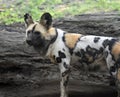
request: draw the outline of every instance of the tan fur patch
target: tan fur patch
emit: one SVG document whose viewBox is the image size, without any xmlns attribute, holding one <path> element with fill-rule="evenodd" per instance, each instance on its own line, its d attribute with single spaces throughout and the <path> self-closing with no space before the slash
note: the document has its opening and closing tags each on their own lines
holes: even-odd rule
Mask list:
<svg viewBox="0 0 120 97">
<path fill-rule="evenodd" d="M 55 35 L 56 31 L 55 33 L 55 28 L 51 27 L 48 31 L 49 34 L 51 35 Z"/>
<path fill-rule="evenodd" d="M 36 28 L 35 26 L 35 31 L 39 31 L 44 37 L 44 35 L 47 31 L 44 26 L 40 25 L 42 24 L 37 23 Z"/>
<path fill-rule="evenodd" d="M 47 32 L 48 33 L 45 33 L 46 40 L 47 39 L 52 39 L 50 38 L 56 35 L 56 33 L 55 28 L 51 27 Z"/>
<path fill-rule="evenodd" d="M 74 48 L 76 43 L 78 40 L 82 35 L 80 34 L 68 33 L 66 34 L 65 35 L 65 39 L 66 45 L 70 48 Z"/>
<path fill-rule="evenodd" d="M 120 49 L 120 42 L 115 42 L 117 43 L 113 46 L 112 51 L 112 53 L 117 61 L 118 57 L 119 59 Z"/>
<path fill-rule="evenodd" d="M 51 52 L 48 56 L 51 62 L 55 64 L 57 63 L 54 56 L 53 56 Z"/>
<path fill-rule="evenodd" d="M 35 24 L 30 24 L 26 31 L 32 30 L 35 25 L 36 25 L 35 29 L 33 30 L 38 31 L 40 32 L 40 33 L 44 35 L 47 31 L 44 27 L 45 26 L 43 26 L 37 22 L 33 23 Z"/>
</svg>

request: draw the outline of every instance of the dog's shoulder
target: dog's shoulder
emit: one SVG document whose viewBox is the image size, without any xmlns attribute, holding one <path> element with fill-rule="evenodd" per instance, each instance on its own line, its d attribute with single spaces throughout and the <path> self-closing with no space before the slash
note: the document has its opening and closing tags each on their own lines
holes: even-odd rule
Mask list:
<svg viewBox="0 0 120 97">
<path fill-rule="evenodd" d="M 63 41 L 65 42 L 66 46 L 72 49 L 73 49 L 78 41 L 82 36 L 82 34 L 72 33 L 65 33 L 63 37 Z"/>
</svg>

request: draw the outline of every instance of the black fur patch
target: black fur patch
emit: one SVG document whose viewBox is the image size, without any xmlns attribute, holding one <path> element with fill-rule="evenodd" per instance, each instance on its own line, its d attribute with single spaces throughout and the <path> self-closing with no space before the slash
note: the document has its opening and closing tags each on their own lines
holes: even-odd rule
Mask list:
<svg viewBox="0 0 120 97">
<path fill-rule="evenodd" d="M 111 66 L 110 69 L 110 73 L 111 73 L 116 71 L 116 66 L 114 65 L 115 66 Z"/>
<path fill-rule="evenodd" d="M 108 51 L 106 51 L 105 54 L 105 58 L 109 57 L 108 56 Z"/>
<path fill-rule="evenodd" d="M 61 63 L 62 61 L 63 60 L 59 57 L 56 58 L 57 63 Z"/>
<path fill-rule="evenodd" d="M 109 43 L 109 49 L 111 52 L 113 45 L 119 40 L 116 39 L 111 39 Z"/>
<path fill-rule="evenodd" d="M 62 62 L 62 58 L 66 58 L 66 56 L 63 52 L 59 51 L 58 54 L 59 57 L 56 58 L 57 63 L 61 63 Z"/>
<path fill-rule="evenodd" d="M 104 48 L 109 45 L 109 40 L 107 39 L 105 40 L 104 40 L 102 44 L 103 44 Z"/>
<path fill-rule="evenodd" d="M 64 47 L 62 50 L 65 51 Z"/>
<path fill-rule="evenodd" d="M 65 61 L 63 64 L 63 65 L 67 70 L 68 68 L 68 63 L 67 65 Z"/>
<path fill-rule="evenodd" d="M 100 47 L 99 52 L 98 50 L 98 54 L 103 53 L 104 50 L 103 47 Z"/>
<path fill-rule="evenodd" d="M 29 14 L 27 12 L 24 16 L 24 18 L 25 20 L 29 18 Z"/>
<path fill-rule="evenodd" d="M 81 57 L 82 57 L 81 53 L 79 51 L 75 53 L 76 56 Z"/>
<path fill-rule="evenodd" d="M 105 47 L 109 45 L 109 40 L 107 39 L 105 40 L 104 40 L 102 44 L 103 44 L 104 48 L 107 48 Z"/>
<path fill-rule="evenodd" d="M 66 56 L 63 52 L 59 51 L 58 53 L 58 57 L 56 58 L 56 62 L 59 63 L 63 62 L 62 61 L 62 58 L 66 58 Z"/>
<path fill-rule="evenodd" d="M 35 36 L 36 35 L 40 35 L 40 32 L 38 31 L 34 31 Z"/>
<path fill-rule="evenodd" d="M 65 42 L 65 32 L 62 38 L 62 41 Z"/>
<path fill-rule="evenodd" d="M 86 53 L 82 48 L 80 51 L 81 57 L 80 62 L 84 62 L 88 64 L 88 59 L 85 55 Z"/>
<path fill-rule="evenodd" d="M 86 49 L 86 53 L 87 53 L 91 56 L 95 56 L 95 54 L 96 54 L 98 50 L 94 48 L 93 48 L 88 45 Z"/>
<path fill-rule="evenodd" d="M 55 60 L 55 55 L 53 55 L 53 59 Z"/>
<path fill-rule="evenodd" d="M 63 52 L 59 51 L 58 54 L 60 58 L 66 58 L 66 56 Z"/>
<path fill-rule="evenodd" d="M 73 49 L 69 48 L 69 51 L 72 56 L 73 53 Z"/>
<path fill-rule="evenodd" d="M 95 37 L 94 40 L 95 44 L 96 43 L 100 40 L 100 37 Z"/>
</svg>

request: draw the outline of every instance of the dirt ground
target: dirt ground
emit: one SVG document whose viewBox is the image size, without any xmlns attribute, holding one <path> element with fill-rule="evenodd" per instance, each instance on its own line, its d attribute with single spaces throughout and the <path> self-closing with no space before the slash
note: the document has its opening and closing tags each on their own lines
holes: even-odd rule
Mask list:
<svg viewBox="0 0 120 97">
<path fill-rule="evenodd" d="M 57 66 L 50 65 L 50 64 L 48 60 L 44 60 L 37 57 L 34 57 L 36 56 L 40 56 L 35 53 L 34 54 L 36 55 L 34 56 L 30 56 L 28 52 L 31 52 L 31 50 L 25 49 L 25 46 L 22 46 L 23 41 L 20 40 L 24 39 L 25 32 L 25 29 L 24 24 L 16 23 L 15 24 L 9 25 L 0 25 L 0 35 L 1 33 L 0 42 L 1 47 L 0 50 L 0 97 L 59 97 L 60 92 L 59 83 L 60 83 L 59 74 Z M 117 91 L 115 87 L 110 87 L 109 84 L 109 74 L 106 70 L 102 70 L 107 68 L 103 66 L 104 63 L 101 60 L 102 67 L 97 66 L 97 67 L 94 68 L 94 66 L 86 69 L 86 68 L 82 69 L 78 65 L 74 65 L 74 66 L 70 75 L 70 81 L 68 87 L 69 97 L 117 97 Z M 86 15 L 76 16 L 68 19 L 68 18 L 63 19 L 55 20 L 53 24 L 56 28 L 57 27 L 61 28 L 69 32 L 73 32 L 78 33 L 80 32 L 84 34 L 91 34 L 109 36 L 115 36 L 119 37 L 120 33 L 120 29 L 119 22 L 120 18 L 118 14 L 116 13 L 110 13 L 108 14 L 97 14 L 89 15 L 91 14 Z M 27 55 L 21 54 L 20 55 L 18 51 L 22 51 L 23 53 L 23 47 L 25 50 L 25 54 L 27 51 Z M 96 68 L 99 69 L 97 68 L 101 69 L 96 72 Z M 39 66 L 44 65 L 44 68 Z M 7 54 L 10 52 L 12 52 L 12 54 Z M 2 53 L 8 53 L 5 55 Z M 11 40 L 8 39 L 13 39 L 11 43 Z M 15 52 L 15 56 L 13 52 Z M 9 64 L 12 63 L 12 65 Z M 14 45 L 14 50 L 13 48 Z M 100 63 L 95 63 L 98 64 Z"/>
</svg>

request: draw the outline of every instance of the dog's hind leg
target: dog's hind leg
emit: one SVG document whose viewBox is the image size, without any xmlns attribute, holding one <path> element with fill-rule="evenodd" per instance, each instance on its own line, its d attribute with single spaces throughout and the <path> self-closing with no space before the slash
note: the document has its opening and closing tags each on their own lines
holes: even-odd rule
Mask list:
<svg viewBox="0 0 120 97">
<path fill-rule="evenodd" d="M 118 68 L 117 64 L 114 64 L 114 66 L 110 66 L 110 76 L 111 74 L 110 82 L 110 86 L 111 86 L 115 87 L 117 91 L 117 95 L 119 95 L 116 97 L 120 97 L 120 80 L 118 78 Z"/>
<path fill-rule="evenodd" d="M 110 70 L 109 71 L 111 76 L 110 81 L 110 86 L 117 86 L 118 82 L 117 77 L 117 70 L 118 72 L 117 67 L 116 65 L 112 65 L 114 66 L 110 66 Z"/>
<path fill-rule="evenodd" d="M 110 86 L 115 86 L 116 85 L 117 73 L 117 66 L 115 65 L 118 65 L 114 63 L 116 62 L 111 58 L 113 58 L 111 54 L 109 52 L 106 57 L 106 61 L 107 65 L 110 75 L 110 84 L 109 82 Z"/>
</svg>

